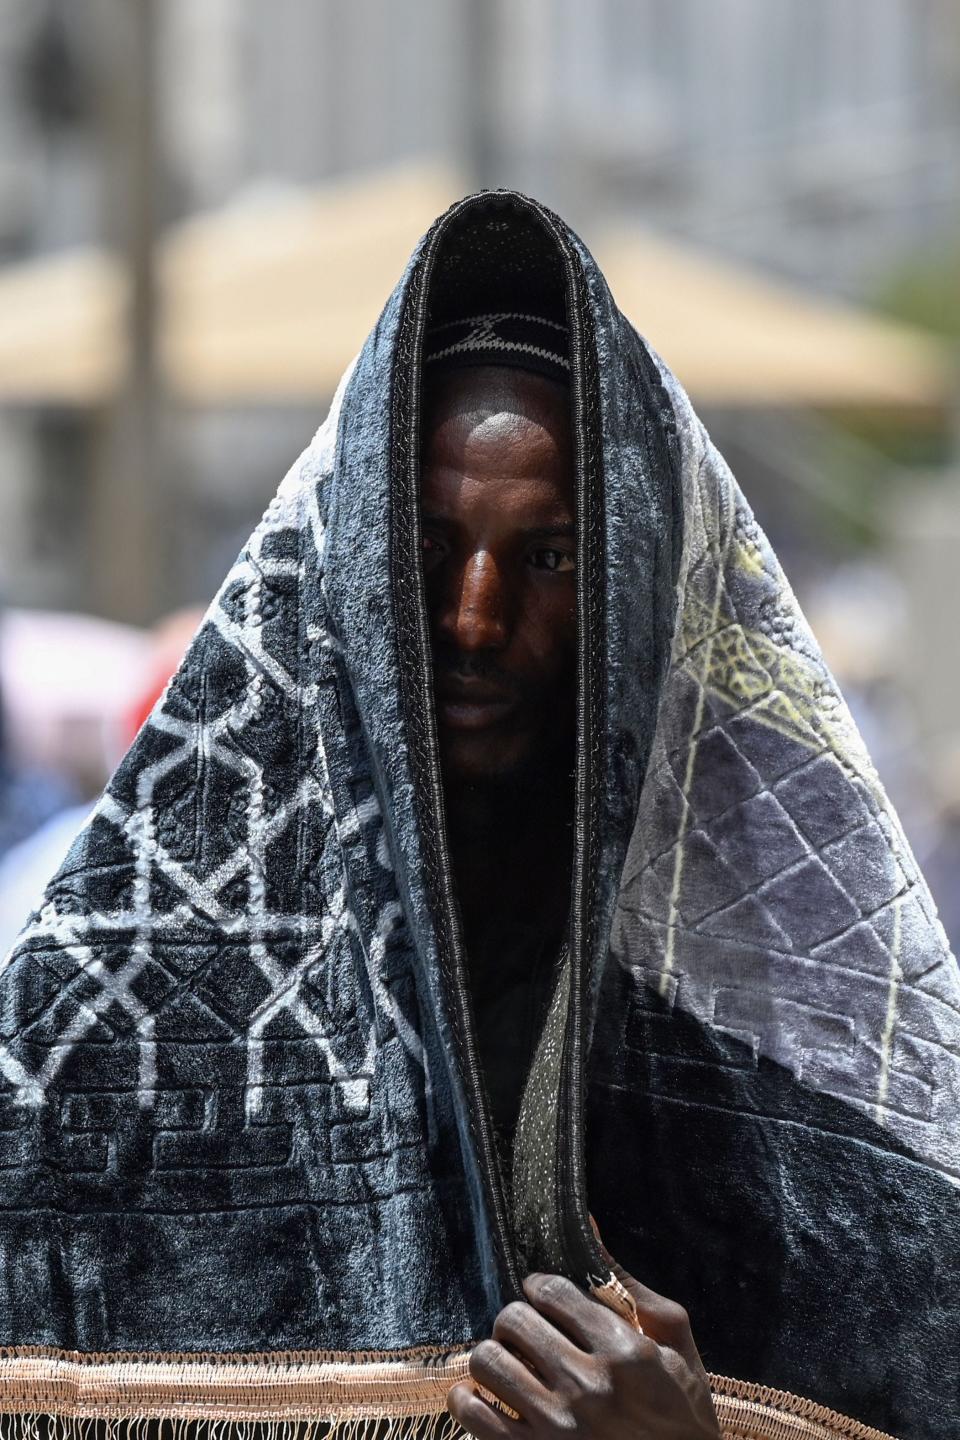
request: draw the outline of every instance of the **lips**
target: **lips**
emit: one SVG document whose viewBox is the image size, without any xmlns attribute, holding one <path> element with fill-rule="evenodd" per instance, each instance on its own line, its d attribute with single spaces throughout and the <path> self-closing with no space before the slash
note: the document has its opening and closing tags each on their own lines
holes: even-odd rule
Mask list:
<svg viewBox="0 0 960 1440">
<path fill-rule="evenodd" d="M 458 682 L 442 679 L 437 682 L 436 707 L 438 722 L 450 729 L 477 730 L 488 728 L 502 721 L 515 708 L 516 696 L 482 682 Z"/>
</svg>

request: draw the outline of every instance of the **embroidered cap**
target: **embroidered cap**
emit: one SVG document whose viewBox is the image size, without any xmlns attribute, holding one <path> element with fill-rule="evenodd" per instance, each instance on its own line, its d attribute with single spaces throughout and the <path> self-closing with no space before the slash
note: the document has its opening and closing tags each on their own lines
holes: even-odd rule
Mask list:
<svg viewBox="0 0 960 1440">
<path fill-rule="evenodd" d="M 569 381 L 568 330 L 565 324 L 539 315 L 512 311 L 498 311 L 469 316 L 432 327 L 425 336 L 424 364 L 432 369 L 452 369 L 483 365 L 494 365 L 529 370 L 565 384 Z"/>
</svg>

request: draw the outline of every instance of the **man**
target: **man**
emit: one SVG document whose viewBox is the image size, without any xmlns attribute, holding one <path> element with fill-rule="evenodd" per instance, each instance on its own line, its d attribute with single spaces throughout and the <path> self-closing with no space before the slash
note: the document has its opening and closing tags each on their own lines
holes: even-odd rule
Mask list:
<svg viewBox="0 0 960 1440">
<path fill-rule="evenodd" d="M 546 982 L 565 933 L 572 857 L 577 631 L 574 461 L 567 390 L 539 356 L 534 357 L 489 344 L 461 346 L 428 390 L 420 510 L 430 612 L 438 730 L 451 856 L 461 912 L 480 1052 L 502 1163 L 507 1163 L 523 1084 L 545 1007 Z M 636 1303 L 646 1341 L 622 1319 L 589 1299 L 561 1276 L 528 1276 L 522 1300 L 499 1314 L 491 1338 L 473 1349 L 471 1377 L 542 1435 L 717 1436 L 708 1383 L 683 1311 L 623 1275 Z M 510 1424 L 469 1385 L 459 1384 L 448 1397 L 452 1415 L 481 1440 L 510 1433 Z"/>
<path fill-rule="evenodd" d="M 482 1440 L 524 1433 L 700 1437 L 947 1440 L 960 1407 L 957 1348 L 960 984 L 927 892 L 854 728 L 763 535 L 678 385 L 617 311 L 596 264 L 563 222 L 525 196 L 470 196 L 439 219 L 417 250 L 311 447 L 293 469 L 215 601 L 182 666 L 24 930 L 1 978 L 0 1404 L 25 1434 L 41 1416 L 109 1420 L 132 1436 L 151 1417 L 219 1428 L 263 1420 L 293 1439 L 339 1430 L 441 1435 L 453 1415 Z"/>
</svg>

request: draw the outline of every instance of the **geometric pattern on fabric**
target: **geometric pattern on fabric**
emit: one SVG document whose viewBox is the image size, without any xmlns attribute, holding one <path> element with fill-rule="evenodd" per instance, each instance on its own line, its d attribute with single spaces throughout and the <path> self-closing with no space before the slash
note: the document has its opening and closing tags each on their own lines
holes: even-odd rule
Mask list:
<svg viewBox="0 0 960 1440">
<path fill-rule="evenodd" d="M 650 763 L 627 856 L 613 930 L 612 954 L 664 999 L 784 1066 L 808 1087 L 853 1103 L 954 1182 L 960 1182 L 960 987 L 956 965 L 928 890 L 843 699 L 821 656 L 778 562 L 723 459 L 709 441 L 676 381 L 664 373 L 682 432 L 685 533 L 673 654 L 662 694 Z"/>
<path fill-rule="evenodd" d="M 330 1109 L 327 1163 L 349 1165 L 380 1154 L 385 1124 L 401 1147 L 419 1139 L 413 1083 L 395 1084 L 389 1097 L 373 1093 L 376 1066 L 398 1043 L 405 1063 L 423 1072 L 423 1045 L 402 1010 L 411 993 L 408 948 L 377 800 L 363 772 L 347 688 L 338 675 L 337 645 L 324 624 L 320 586 L 312 608 L 304 603 L 305 570 L 322 575 L 323 537 L 316 482 L 332 462 L 337 402 L 324 427 L 290 473 L 212 605 L 185 659 L 4 964 L 0 991 L 0 1163 L 4 1168 L 3 1206 L 17 1201 L 16 1171 L 31 1158 L 25 1129 L 30 1115 L 54 1098 L 62 1125 L 61 1162 L 95 1201 L 97 1180 L 124 1168 L 123 1134 L 133 1118 L 150 1129 L 152 1156 L 144 1168 L 168 1179 L 163 1202 L 176 1204 L 175 1175 L 203 1172 L 214 1196 L 227 1189 L 251 1202 L 315 1199 L 315 1176 L 291 1154 L 290 1106 Z M 351 750 L 351 794 L 335 803 L 327 752 L 331 743 Z M 429 1168 L 412 1153 L 408 1183 L 429 1186 Z M 219 1073 L 190 1068 L 189 1056 L 218 1055 Z M 183 1188 L 183 1207 L 195 1202 L 193 1188 Z"/>
</svg>

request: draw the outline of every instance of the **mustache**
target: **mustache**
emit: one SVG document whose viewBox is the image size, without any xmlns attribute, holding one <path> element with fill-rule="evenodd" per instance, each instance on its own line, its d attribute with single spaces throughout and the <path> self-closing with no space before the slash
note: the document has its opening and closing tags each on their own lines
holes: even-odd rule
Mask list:
<svg viewBox="0 0 960 1440">
<path fill-rule="evenodd" d="M 492 652 L 462 652 L 452 647 L 433 646 L 433 668 L 435 678 L 442 677 L 488 681 L 513 698 L 522 699 L 528 698 L 530 688 L 514 675 L 504 669 Z"/>
</svg>

